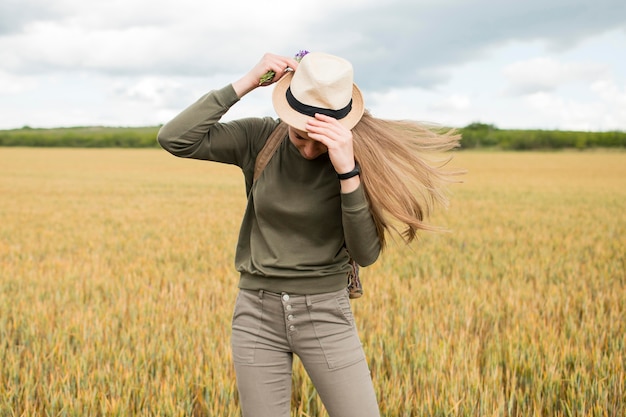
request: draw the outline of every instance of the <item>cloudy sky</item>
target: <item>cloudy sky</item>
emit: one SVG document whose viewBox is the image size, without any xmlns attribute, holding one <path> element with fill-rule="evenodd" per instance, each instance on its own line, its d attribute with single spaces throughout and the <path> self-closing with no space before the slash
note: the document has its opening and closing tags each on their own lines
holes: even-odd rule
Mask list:
<svg viewBox="0 0 626 417">
<path fill-rule="evenodd" d="M 366 104 L 374 115 L 387 118 L 423 120 L 458 127 L 474 122 L 492 123 L 501 128 L 529 128 L 587 130 L 626 130 L 626 0 L 335 0 L 297 1 L 117 0 L 96 1 L 74 0 L 2 0 L 0 7 L 0 128 L 76 126 L 80 125 L 141 126 L 162 124 L 205 92 L 234 81 L 258 61 L 264 52 L 292 55 L 301 49 L 332 53 L 349 59 L 355 67 L 355 80 L 364 93 Z M 255 90 L 229 112 L 225 119 L 256 115 L 275 115 L 270 104 L 271 87 Z"/>
</svg>

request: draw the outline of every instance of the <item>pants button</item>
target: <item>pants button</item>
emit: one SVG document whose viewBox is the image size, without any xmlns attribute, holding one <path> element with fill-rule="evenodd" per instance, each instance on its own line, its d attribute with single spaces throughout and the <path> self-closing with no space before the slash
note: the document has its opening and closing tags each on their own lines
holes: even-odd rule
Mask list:
<svg viewBox="0 0 626 417">
<path fill-rule="evenodd" d="M 288 294 L 283 294 L 282 297 L 283 301 L 288 301 L 290 298 Z"/>
<path fill-rule="evenodd" d="M 295 326 L 294 325 L 290 325 L 289 328 L 290 331 L 294 331 L 295 330 Z"/>
<path fill-rule="evenodd" d="M 287 320 L 291 321 L 292 320 L 294 319 L 294 316 L 290 314 L 289 316 L 288 314 Z"/>
</svg>

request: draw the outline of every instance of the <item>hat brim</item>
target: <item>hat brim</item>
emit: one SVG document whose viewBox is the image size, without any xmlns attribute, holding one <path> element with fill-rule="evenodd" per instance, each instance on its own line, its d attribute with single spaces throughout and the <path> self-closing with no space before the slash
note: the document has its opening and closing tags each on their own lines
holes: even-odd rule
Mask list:
<svg viewBox="0 0 626 417">
<path fill-rule="evenodd" d="M 291 80 L 293 76 L 293 71 L 283 76 L 275 85 L 272 96 L 273 106 L 279 118 L 290 126 L 302 131 L 306 131 L 306 122 L 313 117 L 298 112 L 291 107 L 287 102 L 286 96 L 286 92 L 290 85 Z M 337 120 L 346 128 L 351 129 L 359 122 L 364 112 L 364 103 L 362 95 L 356 84 L 353 84 L 352 101 L 352 107 L 350 112 L 343 118 Z"/>
</svg>

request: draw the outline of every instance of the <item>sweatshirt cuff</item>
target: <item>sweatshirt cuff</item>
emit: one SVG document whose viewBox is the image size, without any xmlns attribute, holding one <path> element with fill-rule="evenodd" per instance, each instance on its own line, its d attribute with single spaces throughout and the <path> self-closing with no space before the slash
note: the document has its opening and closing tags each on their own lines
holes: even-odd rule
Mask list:
<svg viewBox="0 0 626 417">
<path fill-rule="evenodd" d="M 357 189 L 349 193 L 341 194 L 342 209 L 350 211 L 358 210 L 369 207 L 369 204 L 366 198 L 362 184 L 360 184 Z"/>
<path fill-rule="evenodd" d="M 217 103 L 223 108 L 229 108 L 233 105 L 240 100 L 236 93 L 232 84 L 228 84 L 220 89 L 214 91 L 213 95 Z"/>
</svg>

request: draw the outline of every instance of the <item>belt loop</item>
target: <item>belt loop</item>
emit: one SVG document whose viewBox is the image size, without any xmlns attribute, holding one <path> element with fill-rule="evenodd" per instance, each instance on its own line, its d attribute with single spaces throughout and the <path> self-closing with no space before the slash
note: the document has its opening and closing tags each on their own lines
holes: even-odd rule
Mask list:
<svg viewBox="0 0 626 417">
<path fill-rule="evenodd" d="M 306 294 L 308 295 L 305 295 L 306 304 L 309 309 L 312 305 L 312 303 L 310 295 Z"/>
<path fill-rule="evenodd" d="M 258 296 L 260 300 L 263 300 L 264 292 L 264 290 L 262 289 L 260 290 L 259 291 Z"/>
</svg>

